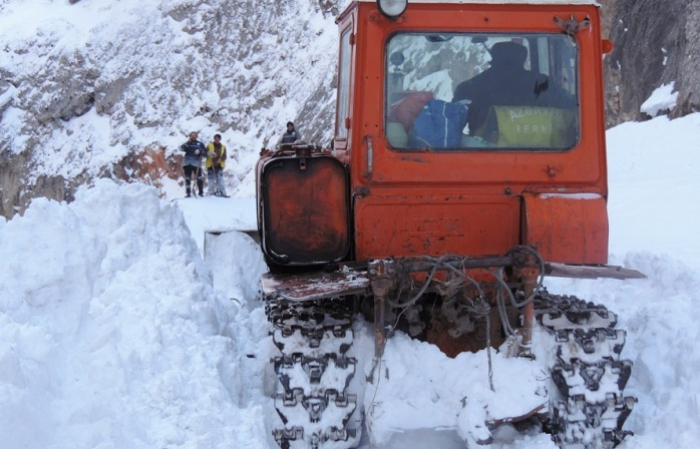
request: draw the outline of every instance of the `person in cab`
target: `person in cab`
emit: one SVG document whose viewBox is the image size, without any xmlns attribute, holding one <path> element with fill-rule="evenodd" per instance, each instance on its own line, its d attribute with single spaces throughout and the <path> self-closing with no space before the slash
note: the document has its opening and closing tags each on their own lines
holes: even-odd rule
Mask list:
<svg viewBox="0 0 700 449">
<path fill-rule="evenodd" d="M 468 100 L 469 107 L 469 131 L 471 135 L 478 135 L 495 144 L 499 139 L 498 125 L 505 121 L 497 114 L 506 115 L 506 107 L 512 108 L 507 111 L 509 118 L 515 112 L 527 109 L 527 114 L 536 111 L 540 113 L 552 111 L 541 108 L 557 108 L 568 110 L 574 108 L 573 99 L 560 88 L 552 83 L 547 75 L 525 69 L 525 64 L 528 58 L 528 49 L 523 45 L 514 41 L 502 41 L 494 44 L 489 51 L 491 56 L 490 67 L 472 78 L 458 84 L 454 92 L 453 102 Z"/>
</svg>

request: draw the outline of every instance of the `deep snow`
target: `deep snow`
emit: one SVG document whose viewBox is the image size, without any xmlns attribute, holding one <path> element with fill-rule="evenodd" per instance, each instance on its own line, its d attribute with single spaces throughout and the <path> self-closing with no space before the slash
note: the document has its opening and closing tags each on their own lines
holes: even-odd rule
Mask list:
<svg viewBox="0 0 700 449">
<path fill-rule="evenodd" d="M 208 234 L 204 232 L 255 227 L 253 198 L 160 199 L 155 188 L 100 180 L 91 188 L 81 189 L 71 205 L 37 198 L 24 215 L 0 222 L 0 295 L 0 435 L 6 448 L 273 448 L 266 419 L 274 414 L 271 399 L 274 380 L 266 362 L 274 352 L 257 292 L 257 281 L 265 266 L 255 243 L 245 233 Z M 611 262 L 642 270 L 649 279 L 584 281 L 548 279 L 546 284 L 554 293 L 569 293 L 604 304 L 618 313 L 621 328 L 629 330 L 624 356 L 634 361 L 634 372 L 626 390 L 640 399 L 626 426 L 637 434 L 622 445 L 622 449 L 693 448 L 700 439 L 700 353 L 695 347 L 699 337 L 700 237 L 694 230 L 700 211 L 694 195 L 700 188 L 696 173 L 700 159 L 700 113 L 671 121 L 663 116 L 644 123 L 627 123 L 608 131 L 610 184 Z M 494 354 L 497 397 L 488 392 L 484 352 L 448 359 L 432 346 L 398 334 L 389 341 L 383 363 L 386 375 L 377 385 L 360 386 L 369 427 L 379 448 L 465 447 L 459 435 L 472 426 L 465 417 L 478 417 L 487 402 L 491 409 L 517 407 L 529 396 L 505 387 L 510 381 L 522 387 L 523 362 L 511 363 Z M 497 431 L 493 448 L 555 448 L 546 434 L 519 433 L 506 426 Z M 371 334 L 359 324 L 355 352 L 372 354 Z M 370 357 L 364 357 L 358 366 L 358 375 L 369 370 Z M 459 401 L 466 395 L 474 406 L 463 411 Z M 362 447 L 372 447 L 367 436 Z"/>
</svg>

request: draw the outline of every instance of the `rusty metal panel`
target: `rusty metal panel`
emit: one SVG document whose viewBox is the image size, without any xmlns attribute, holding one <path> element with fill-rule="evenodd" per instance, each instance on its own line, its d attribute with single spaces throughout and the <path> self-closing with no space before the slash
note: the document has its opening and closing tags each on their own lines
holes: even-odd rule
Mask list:
<svg viewBox="0 0 700 449">
<path fill-rule="evenodd" d="M 263 202 L 261 208 L 264 241 L 263 249 L 268 258 L 276 263 L 284 265 L 310 265 L 341 261 L 346 257 L 350 246 L 349 223 L 348 175 L 344 165 L 332 157 L 319 155 L 312 157 L 283 157 L 271 159 L 263 168 L 261 186 Z"/>
<path fill-rule="evenodd" d="M 356 253 L 358 261 L 375 258 L 454 254 L 474 256 L 502 255 L 519 242 L 520 200 L 516 197 L 476 196 L 466 197 L 459 195 L 437 196 L 370 196 L 356 200 Z"/>
<path fill-rule="evenodd" d="M 366 293 L 370 285 L 369 279 L 366 272 L 348 269 L 334 272 L 316 272 L 290 275 L 269 273 L 264 274 L 262 278 L 262 286 L 264 297 L 293 302 L 298 302 L 338 297 L 348 295 Z"/>
<path fill-rule="evenodd" d="M 541 195 L 524 195 L 523 244 L 535 246 L 546 261 L 576 264 L 606 264 L 608 257 L 608 235 L 609 231 L 606 202 L 602 196 L 595 194 L 545 194 Z"/>
</svg>

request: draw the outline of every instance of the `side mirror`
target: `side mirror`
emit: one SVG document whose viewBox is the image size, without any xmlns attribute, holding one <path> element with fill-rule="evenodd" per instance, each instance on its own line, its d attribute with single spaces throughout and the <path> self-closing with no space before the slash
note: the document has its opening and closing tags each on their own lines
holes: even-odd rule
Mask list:
<svg viewBox="0 0 700 449">
<path fill-rule="evenodd" d="M 608 54 L 612 52 L 614 48 L 614 42 L 611 40 L 607 39 L 603 39 L 602 42 L 602 53 L 604 54 Z"/>
</svg>

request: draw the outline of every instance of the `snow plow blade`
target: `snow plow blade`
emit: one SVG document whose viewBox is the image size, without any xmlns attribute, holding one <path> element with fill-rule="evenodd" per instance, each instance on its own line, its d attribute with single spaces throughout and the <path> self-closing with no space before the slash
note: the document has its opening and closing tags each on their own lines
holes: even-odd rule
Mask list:
<svg viewBox="0 0 700 449">
<path fill-rule="evenodd" d="M 265 297 L 292 302 L 302 302 L 362 293 L 367 291 L 370 287 L 370 280 L 365 267 L 354 269 L 345 266 L 334 272 L 321 272 L 298 274 L 281 274 L 265 273 L 262 278 L 262 289 Z M 627 279 L 638 279 L 647 278 L 644 274 L 638 271 L 617 266 L 600 265 L 573 265 L 549 262 L 544 262 L 544 271 L 547 276 L 568 278 L 587 279 L 609 278 L 622 280 Z M 486 267 L 491 266 L 495 267 L 511 265 L 513 261 L 509 256 L 481 259 L 473 259 L 475 266 Z M 420 264 L 414 264 L 413 271 L 428 271 L 428 267 Z"/>
<path fill-rule="evenodd" d="M 279 274 L 265 273 L 262 278 L 262 288 L 265 298 L 294 302 L 310 301 L 341 296 L 363 293 L 369 288 L 370 284 L 366 271 L 351 270 L 346 268 L 335 272 L 324 272 L 297 274 Z"/>
<path fill-rule="evenodd" d="M 629 279 L 642 279 L 647 277 L 644 274 L 638 271 L 617 266 L 599 265 L 594 266 L 584 265 L 571 265 L 559 263 L 545 263 L 545 272 L 546 276 L 583 279 L 588 279 L 609 278 L 622 280 Z"/>
</svg>

